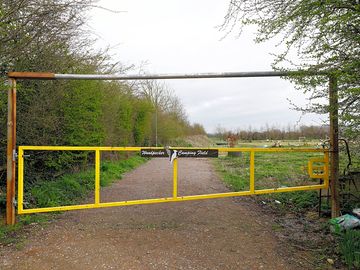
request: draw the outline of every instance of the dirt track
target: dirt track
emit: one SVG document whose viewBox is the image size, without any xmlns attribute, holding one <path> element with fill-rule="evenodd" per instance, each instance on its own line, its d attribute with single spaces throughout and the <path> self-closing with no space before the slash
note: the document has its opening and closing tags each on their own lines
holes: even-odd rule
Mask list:
<svg viewBox="0 0 360 270">
<path fill-rule="evenodd" d="M 87 269 L 289 269 L 307 269 L 306 266 L 295 265 L 286 247 L 280 245 L 272 234 L 270 221 L 258 213 L 255 205 L 243 204 L 230 198 L 222 199 L 150 205 L 144 205 L 68 212 L 45 228 L 34 226 L 24 246 L 19 251 L 13 247 L 3 248 L 0 259 L 0 269 L 64 269 L 68 270 Z M 128 174 L 120 181 L 101 191 L 101 201 L 116 201 L 129 199 L 171 196 L 172 169 L 167 159 L 154 159 Z M 180 159 L 179 164 L 179 195 L 200 194 L 227 191 L 226 187 L 221 183 L 208 160 L 200 159 Z"/>
</svg>

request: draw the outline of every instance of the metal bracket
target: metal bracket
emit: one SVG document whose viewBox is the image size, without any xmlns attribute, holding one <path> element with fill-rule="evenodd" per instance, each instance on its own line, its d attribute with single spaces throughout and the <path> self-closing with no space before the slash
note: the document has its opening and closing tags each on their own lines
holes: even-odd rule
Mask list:
<svg viewBox="0 0 360 270">
<path fill-rule="evenodd" d="M 326 173 L 325 170 L 325 160 L 322 158 L 310 158 L 308 162 L 308 173 L 310 177 L 315 179 L 318 178 L 324 178 Z M 324 163 L 324 165 L 320 166 L 313 166 L 313 163 Z"/>
<path fill-rule="evenodd" d="M 13 161 L 17 161 L 16 160 L 18 156 L 18 155 L 15 149 L 13 151 Z"/>
</svg>

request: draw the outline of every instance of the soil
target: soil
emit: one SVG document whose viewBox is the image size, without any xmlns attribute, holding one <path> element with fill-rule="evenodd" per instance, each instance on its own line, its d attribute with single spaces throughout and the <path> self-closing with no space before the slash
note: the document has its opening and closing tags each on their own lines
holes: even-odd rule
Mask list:
<svg viewBox="0 0 360 270">
<path fill-rule="evenodd" d="M 107 208 L 75 211 L 63 213 L 46 227 L 34 224 L 28 231 L 26 241 L 20 246 L 9 245 L 1 247 L 0 262 L 0 269 L 64 269 L 68 270 L 87 269 L 257 269 L 315 269 L 311 255 L 300 247 L 298 250 L 289 249 L 287 244 L 276 237 L 273 226 L 273 220 L 259 209 L 259 206 L 247 199 L 224 198 L 220 199 Z M 172 167 L 167 159 L 153 159 L 126 175 L 121 180 L 101 191 L 101 202 L 172 196 Z M 228 191 L 215 172 L 209 160 L 203 159 L 179 159 L 179 195 L 202 194 Z"/>
</svg>

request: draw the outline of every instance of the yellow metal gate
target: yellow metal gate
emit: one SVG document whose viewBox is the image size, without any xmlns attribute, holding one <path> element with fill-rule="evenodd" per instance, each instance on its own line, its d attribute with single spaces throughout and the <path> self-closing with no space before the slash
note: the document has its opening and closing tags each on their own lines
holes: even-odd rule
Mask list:
<svg viewBox="0 0 360 270">
<path fill-rule="evenodd" d="M 216 150 L 220 152 L 246 152 L 250 153 L 250 162 L 249 167 L 250 171 L 249 186 L 249 190 L 245 191 L 207 194 L 183 196 L 178 196 L 178 158 L 173 159 L 173 184 L 172 197 L 167 197 L 151 199 L 131 200 L 115 202 L 101 202 L 100 193 L 100 175 L 101 151 L 139 152 L 145 150 L 155 150 L 153 151 L 165 150 L 164 148 L 156 147 L 99 147 L 43 146 L 20 146 L 18 154 L 18 214 L 25 214 L 45 212 L 61 211 L 110 207 L 119 206 L 173 202 L 219 198 L 241 196 L 263 194 L 308 190 L 315 190 L 328 188 L 329 180 L 329 151 L 325 149 L 291 148 L 207 148 L 204 150 Z M 36 151 L 95 151 L 95 169 L 94 202 L 89 204 L 85 204 L 66 206 L 48 207 L 40 208 L 24 209 L 24 153 L 29 150 Z M 260 152 L 283 152 L 318 153 L 320 156 L 308 160 L 307 172 L 310 178 L 323 179 L 321 184 L 290 187 L 283 187 L 267 189 L 255 189 L 255 154 Z M 182 148 L 180 149 L 193 150 L 198 148 Z M 168 148 L 173 151 L 178 148 Z M 315 165 L 321 163 L 321 165 Z"/>
</svg>

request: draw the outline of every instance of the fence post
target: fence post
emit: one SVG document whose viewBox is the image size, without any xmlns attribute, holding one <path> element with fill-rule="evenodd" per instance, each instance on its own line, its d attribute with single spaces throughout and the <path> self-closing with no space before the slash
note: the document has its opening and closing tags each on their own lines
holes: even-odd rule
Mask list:
<svg viewBox="0 0 360 270">
<path fill-rule="evenodd" d="M 98 205 L 100 204 L 100 164 L 101 160 L 100 151 L 98 148 L 96 151 L 95 149 L 95 204 Z"/>
<path fill-rule="evenodd" d="M 334 75 L 329 75 L 329 105 L 330 127 L 330 154 L 331 152 L 330 161 L 330 178 L 331 200 L 331 214 L 332 218 L 340 216 L 339 186 L 339 154 L 338 131 L 338 93 L 337 80 Z"/>
<path fill-rule="evenodd" d="M 253 149 L 250 153 L 250 191 L 253 195 L 255 192 L 255 153 Z"/>
<path fill-rule="evenodd" d="M 178 177 L 178 160 L 176 157 L 173 161 L 173 197 L 174 199 L 177 198 L 178 194 L 177 196 L 178 188 L 178 181 L 177 183 Z"/>
<path fill-rule="evenodd" d="M 12 78 L 10 80 L 10 87 L 8 91 L 8 110 L 7 133 L 7 174 L 6 213 L 6 225 L 14 225 L 16 221 L 15 214 L 15 198 L 16 164 L 16 80 Z"/>
</svg>

